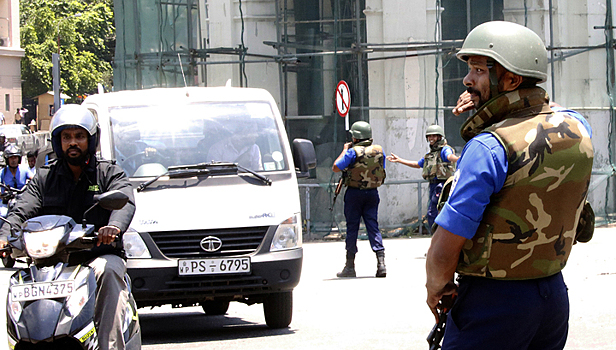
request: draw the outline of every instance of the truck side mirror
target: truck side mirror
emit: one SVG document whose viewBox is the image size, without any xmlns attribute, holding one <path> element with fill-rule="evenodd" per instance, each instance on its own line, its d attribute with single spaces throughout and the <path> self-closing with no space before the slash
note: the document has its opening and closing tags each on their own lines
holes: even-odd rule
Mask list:
<svg viewBox="0 0 616 350">
<path fill-rule="evenodd" d="M 313 144 L 310 140 L 302 139 L 293 139 L 293 158 L 296 168 L 298 178 L 306 178 L 310 177 L 310 169 L 315 169 L 317 163 L 315 150 Z"/>
</svg>

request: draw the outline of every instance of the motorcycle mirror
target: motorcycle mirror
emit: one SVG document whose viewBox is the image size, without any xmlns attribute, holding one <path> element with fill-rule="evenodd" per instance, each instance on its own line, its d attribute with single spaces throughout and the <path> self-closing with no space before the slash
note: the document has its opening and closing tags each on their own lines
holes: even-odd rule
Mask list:
<svg viewBox="0 0 616 350">
<path fill-rule="evenodd" d="M 94 199 L 99 205 L 105 209 L 110 210 L 117 210 L 121 209 L 125 206 L 129 199 L 127 195 L 119 190 L 113 190 L 99 195 L 95 195 Z"/>
<path fill-rule="evenodd" d="M 128 201 L 129 197 L 121 191 L 117 190 L 112 190 L 95 196 L 94 197 L 95 204 L 85 211 L 83 215 L 82 223 L 82 227 L 85 228 L 86 226 L 86 216 L 88 212 L 98 205 L 105 209 L 110 210 L 118 210 L 124 207 Z"/>
<path fill-rule="evenodd" d="M 20 227 L 12 223 L 5 218 L 1 216 L 0 215 L 0 220 L 4 221 L 5 223 L 10 224 L 8 225 L 12 228 L 10 229 L 17 231 L 19 228 Z"/>
</svg>

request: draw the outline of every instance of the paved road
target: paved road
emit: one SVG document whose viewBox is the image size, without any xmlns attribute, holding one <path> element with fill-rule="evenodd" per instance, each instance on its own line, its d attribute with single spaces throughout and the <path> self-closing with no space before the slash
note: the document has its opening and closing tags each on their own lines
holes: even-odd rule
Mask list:
<svg viewBox="0 0 616 350">
<path fill-rule="evenodd" d="M 344 244 L 340 242 L 304 244 L 305 255 L 302 279 L 294 294 L 294 316 L 290 328 L 282 330 L 269 330 L 264 323 L 261 305 L 249 306 L 233 302 L 226 316 L 205 317 L 200 308 L 172 309 L 168 308 L 140 309 L 145 350 L 164 349 L 238 349 L 242 350 L 261 349 L 388 349 L 427 349 L 425 339 L 433 324 L 433 319 L 425 304 L 425 263 L 424 254 L 429 244 L 429 238 L 385 239 L 388 278 L 375 279 L 376 260 L 366 241 L 360 241 L 357 262 L 358 279 L 337 279 L 334 274 L 342 268 L 344 261 Z M 609 290 L 616 284 L 616 256 L 613 252 L 616 245 L 616 229 L 600 228 L 590 243 L 576 245 L 565 271 L 565 278 L 569 286 L 571 303 L 570 332 L 566 349 L 616 349 L 616 305 Z M 0 292 L 4 300 L 6 293 L 6 283 L 10 271 L 0 269 Z M 0 332 L 0 350 L 6 347 L 6 334 Z M 0 311 L 0 323 L 4 324 L 5 313 Z"/>
</svg>

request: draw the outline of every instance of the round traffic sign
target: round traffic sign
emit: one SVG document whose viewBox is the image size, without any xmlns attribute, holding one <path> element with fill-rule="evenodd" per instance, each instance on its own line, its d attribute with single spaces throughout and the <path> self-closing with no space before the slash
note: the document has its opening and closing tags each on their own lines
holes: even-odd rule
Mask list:
<svg viewBox="0 0 616 350">
<path fill-rule="evenodd" d="M 336 107 L 338 112 L 341 117 L 346 117 L 350 109 L 351 99 L 349 87 L 345 81 L 340 81 L 337 86 L 336 91 Z"/>
</svg>

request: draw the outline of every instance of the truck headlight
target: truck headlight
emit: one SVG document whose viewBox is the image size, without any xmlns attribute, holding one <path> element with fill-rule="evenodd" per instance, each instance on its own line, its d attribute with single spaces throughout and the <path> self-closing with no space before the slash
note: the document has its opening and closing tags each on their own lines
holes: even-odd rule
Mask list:
<svg viewBox="0 0 616 350">
<path fill-rule="evenodd" d="M 151 258 L 151 255 L 145 243 L 138 232 L 134 230 L 129 228 L 123 235 L 123 244 L 127 258 L 138 259 L 144 259 Z"/>
<path fill-rule="evenodd" d="M 24 234 L 24 239 L 28 255 L 35 259 L 47 258 L 55 254 L 57 247 L 65 232 L 65 227 L 63 226 L 49 230 L 33 232 L 25 231 Z"/>
<path fill-rule="evenodd" d="M 296 213 L 296 214 L 282 222 L 276 230 L 271 244 L 270 251 L 276 251 L 300 247 L 302 244 L 302 235 L 301 218 L 300 213 Z"/>
</svg>

